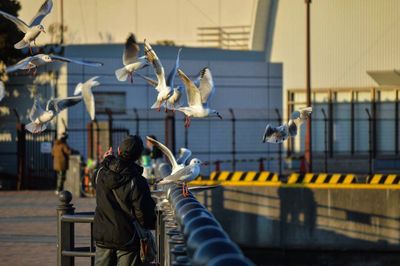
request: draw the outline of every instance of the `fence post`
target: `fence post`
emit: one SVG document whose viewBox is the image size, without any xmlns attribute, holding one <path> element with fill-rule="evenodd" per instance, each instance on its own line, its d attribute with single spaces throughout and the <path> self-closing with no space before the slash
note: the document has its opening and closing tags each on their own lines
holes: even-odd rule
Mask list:
<svg viewBox="0 0 400 266">
<path fill-rule="evenodd" d="M 136 130 L 136 135 L 139 136 L 139 131 L 140 133 L 139 127 L 140 125 L 138 112 L 136 108 L 133 109 L 133 110 L 135 114 Z"/>
<path fill-rule="evenodd" d="M 265 171 L 264 170 L 264 159 L 263 158 L 259 158 L 259 172 Z"/>
<path fill-rule="evenodd" d="M 279 163 L 278 161 L 279 169 L 279 176 L 283 175 L 282 174 L 282 145 L 284 144 L 280 143 L 278 145 L 278 157 Z M 275 113 L 276 111 L 278 121 L 278 125 L 281 125 L 282 123 L 282 119 L 278 108 L 275 108 Z"/>
<path fill-rule="evenodd" d="M 229 111 L 231 115 L 232 127 L 232 171 L 235 171 L 236 169 L 236 130 L 235 123 L 236 125 L 236 120 L 233 109 L 231 108 L 229 108 Z"/>
<path fill-rule="evenodd" d="M 74 265 L 74 257 L 66 256 L 62 256 L 62 250 L 72 250 L 74 246 L 74 223 L 64 223 L 61 221 L 64 214 L 74 214 L 75 209 L 71 203 L 72 198 L 72 194 L 68 191 L 61 191 L 59 195 L 59 199 L 60 203 L 57 207 L 57 266 L 67 266 Z"/>
<path fill-rule="evenodd" d="M 174 155 L 176 150 L 175 143 L 175 117 L 174 113 L 170 112 L 169 111 L 166 115 L 165 120 L 165 143 L 167 147 L 171 150 Z"/>
<path fill-rule="evenodd" d="M 215 163 L 215 171 L 218 172 L 219 172 L 221 168 L 220 167 L 220 162 L 218 159 Z"/>
<path fill-rule="evenodd" d="M 324 170 L 326 174 L 328 170 L 328 164 L 327 160 L 328 154 L 328 147 L 327 130 L 327 125 L 328 121 L 326 113 L 324 109 L 325 108 L 321 108 L 321 111 L 324 117 Z"/>
<path fill-rule="evenodd" d="M 368 149 L 369 157 L 369 175 L 372 175 L 372 118 L 368 108 L 365 108 L 365 110 L 368 116 L 368 120 L 369 124 L 368 128 L 369 142 L 369 151 Z"/>
<path fill-rule="evenodd" d="M 112 110 L 108 108 L 105 109 L 105 110 L 108 117 L 108 122 L 109 138 L 109 147 L 112 147 L 113 145 L 113 138 L 112 134 L 113 130 L 112 119 Z"/>
<path fill-rule="evenodd" d="M 17 190 L 21 190 L 25 181 L 25 170 L 26 148 L 26 141 L 25 128 L 25 124 L 21 123 L 19 115 L 16 109 L 14 107 L 13 111 L 16 116 L 17 120 L 16 126 L 17 136 L 17 173 L 16 188 Z"/>
</svg>

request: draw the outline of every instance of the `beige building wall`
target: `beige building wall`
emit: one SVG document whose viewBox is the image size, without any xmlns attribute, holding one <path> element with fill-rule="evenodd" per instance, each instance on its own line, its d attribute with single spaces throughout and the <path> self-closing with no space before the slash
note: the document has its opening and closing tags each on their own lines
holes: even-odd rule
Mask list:
<svg viewBox="0 0 400 266">
<path fill-rule="evenodd" d="M 332 87 L 336 88 L 345 87 L 353 87 L 376 86 L 373 80 L 366 74 L 366 70 L 388 70 L 400 67 L 400 0 L 313 0 L 311 6 L 311 84 L 312 88 Z M 283 62 L 283 88 L 305 88 L 306 58 L 305 38 L 306 26 L 305 22 L 306 16 L 306 6 L 304 0 L 279 0 L 272 44 L 271 62 Z"/>
<path fill-rule="evenodd" d="M 68 29 L 65 35 L 66 44 L 124 43 L 128 33 L 133 31 L 141 42 L 145 37 L 152 42 L 164 40 L 173 40 L 177 45 L 199 46 L 203 44 L 198 42 L 197 27 L 213 27 L 226 26 L 249 25 L 253 23 L 257 0 L 136 0 L 64 0 L 64 21 Z M 19 13 L 20 18 L 29 22 L 44 0 L 20 0 L 22 8 Z M 61 10 L 61 0 L 53 0 L 54 5 L 53 12 L 42 22 L 47 28 L 50 24 L 60 22 Z M 38 44 L 44 44 L 50 41 L 50 36 L 48 35 L 38 37 Z"/>
</svg>

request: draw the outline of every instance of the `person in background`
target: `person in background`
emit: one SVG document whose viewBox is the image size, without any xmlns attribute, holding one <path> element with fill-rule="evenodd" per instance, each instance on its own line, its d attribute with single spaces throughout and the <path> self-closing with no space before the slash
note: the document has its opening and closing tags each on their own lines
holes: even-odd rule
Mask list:
<svg viewBox="0 0 400 266">
<path fill-rule="evenodd" d="M 146 143 L 146 145 L 150 152 L 150 157 L 152 162 L 153 174 L 155 178 L 160 178 L 160 174 L 159 169 L 160 164 L 164 162 L 163 158 L 163 154 L 161 150 L 154 146 L 151 142 L 147 140 Z M 157 140 L 157 139 L 154 135 L 150 135 L 147 137 L 150 137 L 155 140 Z"/>
<path fill-rule="evenodd" d="M 71 148 L 68 146 L 67 141 L 68 135 L 65 131 L 58 140 L 56 140 L 54 144 L 52 149 L 53 163 L 53 168 L 54 170 L 57 174 L 57 181 L 55 194 L 59 194 L 59 192 L 63 190 L 66 177 L 66 172 L 68 168 L 69 156 L 72 152 Z"/>
<path fill-rule="evenodd" d="M 155 228 L 156 219 L 155 212 L 155 203 L 151 196 L 149 186 L 146 180 L 142 175 L 144 169 L 136 163 L 140 158 L 144 149 L 142 139 L 138 136 L 132 136 L 130 135 L 121 142 L 118 148 L 118 156 L 114 156 L 111 148 L 104 154 L 104 160 L 100 163 L 99 168 L 93 176 L 93 180 L 96 190 L 96 207 L 93 225 L 93 234 L 96 244 L 95 266 L 112 265 L 127 265 L 131 266 L 142 265 L 140 257 L 140 241 L 133 224 L 133 219 L 135 219 L 145 228 L 150 230 Z M 121 204 L 123 204 L 132 215 L 128 215 Z"/>
</svg>

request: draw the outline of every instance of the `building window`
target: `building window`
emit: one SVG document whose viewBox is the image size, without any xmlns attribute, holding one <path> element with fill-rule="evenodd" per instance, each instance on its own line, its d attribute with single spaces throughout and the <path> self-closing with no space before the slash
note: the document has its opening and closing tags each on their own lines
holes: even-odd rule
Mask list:
<svg viewBox="0 0 400 266">
<path fill-rule="evenodd" d="M 126 93 L 124 92 L 94 92 L 95 103 L 96 113 L 101 114 L 107 113 L 106 112 L 107 108 L 111 110 L 113 114 L 125 114 L 126 110 Z"/>
</svg>

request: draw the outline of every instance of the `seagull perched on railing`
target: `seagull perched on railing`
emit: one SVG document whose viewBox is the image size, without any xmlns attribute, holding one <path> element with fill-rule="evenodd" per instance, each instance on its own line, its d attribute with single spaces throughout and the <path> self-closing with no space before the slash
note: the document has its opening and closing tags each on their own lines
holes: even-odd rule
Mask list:
<svg viewBox="0 0 400 266">
<path fill-rule="evenodd" d="M 46 109 L 45 110 L 42 108 L 38 95 L 34 99 L 34 103 L 30 113 L 29 117 L 32 122 L 26 125 L 25 127 L 29 132 L 34 133 L 40 133 L 44 131 L 47 127 L 48 122 L 49 122 L 57 115 L 63 110 L 67 108 L 77 104 L 82 100 L 82 96 L 71 97 L 51 99 L 47 101 Z"/>
<path fill-rule="evenodd" d="M 22 49 L 28 46 L 32 55 L 32 52 L 30 44 L 33 40 L 34 44 L 36 39 L 41 32 L 45 32 L 43 25 L 41 25 L 42 20 L 51 12 L 53 5 L 52 0 L 46 0 L 42 5 L 37 13 L 28 26 L 24 21 L 23 21 L 16 17 L 12 15 L 2 11 L 0 11 L 0 15 L 1 15 L 15 24 L 19 30 L 25 34 L 22 40 L 15 44 L 14 47 L 17 49 Z"/>
<path fill-rule="evenodd" d="M 73 63 L 88 66 L 95 67 L 99 67 L 103 65 L 103 63 L 99 62 L 95 62 L 83 60 L 70 59 L 65 57 L 54 55 L 40 54 L 38 54 L 33 56 L 27 57 L 23 59 L 14 65 L 10 66 L 6 68 L 6 72 L 9 73 L 14 72 L 20 70 L 27 70 L 29 71 L 33 69 L 34 73 L 35 74 L 38 67 L 47 64 L 47 63 L 58 62 Z"/>
<path fill-rule="evenodd" d="M 298 127 L 307 120 L 310 116 L 312 112 L 312 107 L 304 107 L 306 108 L 301 108 L 297 111 L 294 111 L 291 115 L 291 119 L 286 123 L 283 124 L 283 125 L 276 127 L 271 126 L 273 125 L 267 124 L 263 137 L 263 142 L 276 143 L 281 143 L 290 137 L 295 137 L 298 131 Z"/>
<path fill-rule="evenodd" d="M 185 197 L 189 195 L 187 183 L 193 180 L 198 176 L 200 172 L 200 168 L 202 161 L 196 158 L 192 159 L 189 164 L 190 165 L 185 165 L 186 160 L 190 157 L 191 151 L 186 148 L 180 161 L 183 164 L 178 164 L 177 161 L 172 153 L 166 146 L 150 137 L 146 137 L 152 144 L 158 148 L 165 154 L 172 166 L 172 171 L 170 175 L 163 178 L 163 179 L 157 183 L 161 185 L 176 183 L 174 184 L 182 184 L 182 193 Z"/>
<path fill-rule="evenodd" d="M 134 35 L 135 34 L 131 34 L 126 41 L 122 59 L 124 67 L 120 68 L 115 71 L 116 78 L 120 81 L 126 81 L 129 76 L 132 84 L 133 82 L 133 73 L 138 70 L 148 66 L 146 62 L 146 57 L 144 56 L 139 58 L 137 57 L 140 50 L 139 46 Z"/>
<path fill-rule="evenodd" d="M 82 94 L 85 105 L 91 119 L 92 120 L 96 119 L 95 118 L 95 101 L 94 96 L 92 90 L 93 87 L 100 85 L 100 83 L 96 80 L 99 76 L 95 76 L 88 80 L 84 83 L 78 83 L 73 94 L 76 95 Z"/>
<path fill-rule="evenodd" d="M 191 81 L 182 70 L 178 69 L 178 74 L 184 84 L 186 90 L 188 106 L 175 108 L 177 110 L 183 112 L 185 115 L 185 126 L 187 129 L 190 125 L 191 117 L 196 117 L 200 118 L 212 116 L 217 116 L 222 119 L 221 115 L 215 110 L 209 108 L 208 103 L 215 90 L 215 89 L 210 69 L 206 67 L 200 72 L 200 76 L 196 82 Z"/>
</svg>

